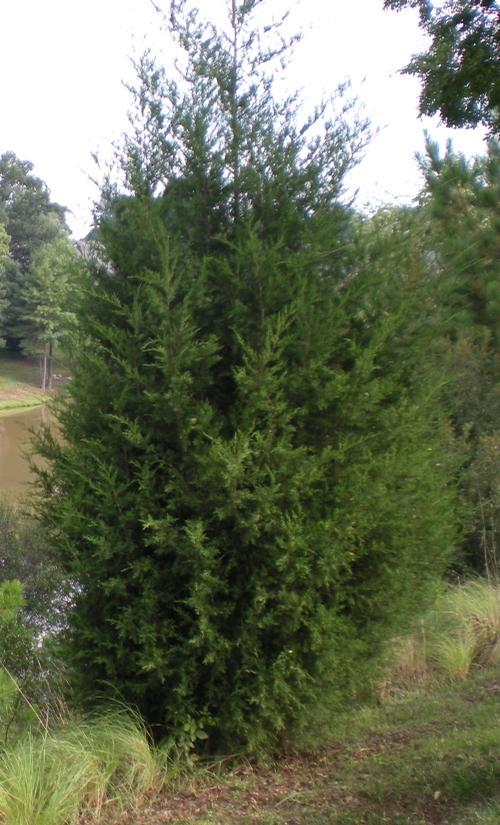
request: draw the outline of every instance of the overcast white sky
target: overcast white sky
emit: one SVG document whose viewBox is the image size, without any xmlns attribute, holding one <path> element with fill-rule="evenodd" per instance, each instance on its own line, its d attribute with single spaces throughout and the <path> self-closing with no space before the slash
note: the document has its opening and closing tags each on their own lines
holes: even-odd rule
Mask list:
<svg viewBox="0 0 500 825">
<path fill-rule="evenodd" d="M 97 149 L 104 158 L 109 153 L 111 141 L 125 129 L 129 97 L 121 82 L 132 78 L 130 56 L 140 54 L 147 45 L 168 51 L 167 38 L 159 33 L 158 20 L 147 0 L 0 0 L 0 153 L 12 149 L 20 159 L 33 161 L 36 174 L 47 183 L 54 199 L 71 210 L 67 220 L 75 237 L 82 237 L 89 230 L 91 201 L 98 194 L 89 177 L 96 173 L 90 155 Z M 483 151 L 481 131 L 445 130 L 436 119 L 417 119 L 418 81 L 398 73 L 415 52 L 425 48 L 425 40 L 418 28 L 416 15 L 411 9 L 398 14 L 383 10 L 383 0 L 291 0 L 291 27 L 304 33 L 289 71 L 289 84 L 302 90 L 302 96 L 313 104 L 348 77 L 379 134 L 373 141 L 361 166 L 353 173 L 352 186 L 359 189 L 358 204 L 410 201 L 420 186 L 414 154 L 423 148 L 423 128 L 427 128 L 442 145 L 450 135 L 457 149 L 472 154 Z M 207 18 L 220 11 L 225 0 L 198 0 L 197 5 Z M 282 6 L 283 0 L 268 0 L 269 10 Z"/>
</svg>

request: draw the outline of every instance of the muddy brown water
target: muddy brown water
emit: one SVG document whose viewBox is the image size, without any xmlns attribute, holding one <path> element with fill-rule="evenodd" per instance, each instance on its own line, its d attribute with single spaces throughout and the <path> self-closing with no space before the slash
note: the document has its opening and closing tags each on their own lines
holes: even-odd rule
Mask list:
<svg viewBox="0 0 500 825">
<path fill-rule="evenodd" d="M 31 475 L 29 464 L 24 453 L 29 447 L 31 436 L 29 431 L 37 429 L 42 423 L 46 423 L 48 419 L 48 412 L 46 407 L 41 406 L 25 410 L 8 412 L 0 415 L 0 496 L 6 496 L 10 499 L 16 499 L 28 492 Z"/>
</svg>

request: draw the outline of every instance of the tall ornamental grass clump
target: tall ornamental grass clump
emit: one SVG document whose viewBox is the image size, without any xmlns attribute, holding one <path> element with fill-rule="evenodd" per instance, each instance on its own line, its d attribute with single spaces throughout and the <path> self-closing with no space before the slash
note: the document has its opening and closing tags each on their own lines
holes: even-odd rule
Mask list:
<svg viewBox="0 0 500 825">
<path fill-rule="evenodd" d="M 423 300 L 409 273 L 411 256 L 403 241 L 395 265 L 388 228 L 379 250 L 375 231 L 363 236 L 361 219 L 341 202 L 343 179 L 366 139 L 366 124 L 354 121 L 350 107 L 330 119 L 321 111 L 299 124 L 295 99 L 275 101 L 269 66 L 285 54 L 279 27 L 270 25 L 262 51 L 253 19 L 261 0 L 234 1 L 226 28 L 219 31 L 177 2 L 171 4 L 170 28 L 187 55 L 179 86 L 147 57 L 140 63 L 135 132 L 126 139 L 120 159 L 124 189 L 105 188 L 98 227 L 102 262 L 90 274 L 80 317 L 80 340 L 72 355 L 72 381 L 55 408 L 61 439 L 46 434 L 37 447 L 49 464 L 39 472 L 39 514 L 68 578 L 77 583 L 64 650 L 79 695 L 92 697 L 97 684 L 138 707 L 156 734 L 179 747 L 260 751 L 276 747 L 319 707 L 340 702 L 363 682 L 385 636 L 417 610 L 446 564 L 455 540 L 452 485 L 441 445 L 448 435 L 439 402 L 439 380 L 429 374 L 430 301 Z"/>
<path fill-rule="evenodd" d="M 160 775 L 158 763 L 143 728 L 136 718 L 127 714 L 109 712 L 78 723 L 71 721 L 55 732 L 31 734 L 20 737 L 16 745 L 3 751 L 0 756 L 0 821 L 6 825 L 73 825 L 84 812 L 88 821 L 99 822 L 105 806 L 132 806 L 142 798 L 147 791 L 157 785 Z"/>
<path fill-rule="evenodd" d="M 453 682 L 467 677 L 474 669 L 500 662 L 500 583 L 478 579 L 449 587 L 439 596 L 431 609 L 417 623 L 412 634 L 396 644 L 396 663 L 388 683 L 407 685 L 438 682 Z"/>
</svg>

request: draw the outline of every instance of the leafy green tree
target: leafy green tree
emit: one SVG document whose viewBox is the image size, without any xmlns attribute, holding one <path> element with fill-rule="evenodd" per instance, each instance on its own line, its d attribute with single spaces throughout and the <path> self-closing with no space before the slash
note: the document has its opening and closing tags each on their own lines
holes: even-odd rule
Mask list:
<svg viewBox="0 0 500 825">
<path fill-rule="evenodd" d="M 188 55 L 179 85 L 172 82 L 146 57 L 139 65 L 137 133 L 127 138 L 120 157 L 126 192 L 106 187 L 99 229 L 108 264 L 91 272 L 82 307 L 69 391 L 55 404 L 61 440 L 46 432 L 37 447 L 49 464 L 39 471 L 39 513 L 69 578 L 78 584 L 65 647 L 77 686 L 88 696 L 101 684 L 137 704 L 155 730 L 184 746 L 205 741 L 207 748 L 271 748 L 318 709 L 352 692 L 389 631 L 413 613 L 444 566 L 454 542 L 453 491 L 441 456 L 444 422 L 428 370 L 428 335 L 419 295 L 410 303 L 404 270 L 352 212 L 341 205 L 342 181 L 366 138 L 366 126 L 341 117 L 323 120 L 324 111 L 300 125 L 295 100 L 274 101 L 269 65 L 286 54 L 278 26 L 268 29 L 263 53 L 252 19 L 260 1 L 231 4 L 227 28 L 219 32 L 180 2 L 171 4 L 170 28 Z M 368 239 L 378 263 L 365 253 Z"/>
<path fill-rule="evenodd" d="M 498 3 L 494 0 L 450 0 L 435 5 L 427 0 L 385 0 L 384 7 L 397 10 L 407 7 L 418 8 L 420 16 L 420 25 L 432 40 L 427 52 L 414 56 L 404 72 L 418 76 L 423 85 L 420 100 L 420 113 L 428 115 L 439 113 L 446 124 L 453 127 L 467 127 L 484 124 L 492 134 L 500 134 L 500 81 L 498 69 L 498 56 L 500 49 L 500 23 Z"/>
<path fill-rule="evenodd" d="M 67 235 L 67 229 L 64 219 L 64 209 L 51 201 L 47 186 L 33 174 L 33 166 L 30 162 L 19 160 L 13 152 L 6 152 L 0 158 L 0 219 L 10 239 L 10 261 L 6 271 L 8 307 L 6 321 L 7 335 L 11 346 L 19 347 L 22 340 L 22 331 L 18 326 L 22 324 L 25 311 L 23 294 L 29 286 L 32 266 L 34 257 L 43 246 Z"/>
<path fill-rule="evenodd" d="M 468 466 L 464 475 L 463 484 L 464 496 L 468 505 L 466 512 L 467 517 L 468 561 L 491 578 L 497 580 L 500 570 L 500 428 L 486 435 L 480 435 L 475 446 L 474 459 Z"/>
<path fill-rule="evenodd" d="M 450 145 L 442 158 L 436 145 L 428 141 L 426 157 L 421 158 L 421 167 L 426 181 L 421 199 L 421 211 L 426 224 L 427 246 L 431 255 L 436 276 L 439 280 L 441 312 L 444 318 L 445 346 L 453 379 L 450 387 L 454 420 L 459 432 L 472 427 L 475 436 L 489 433 L 497 426 L 500 409 L 499 379 L 500 333 L 500 288 L 497 263 L 500 252 L 500 222 L 497 206 L 500 195 L 500 149 L 497 142 L 490 142 L 485 155 L 469 161 L 453 152 Z"/>
<path fill-rule="evenodd" d="M 33 258 L 29 280 L 22 294 L 23 304 L 23 313 L 17 326 L 22 342 L 23 352 L 30 354 L 39 353 L 41 360 L 41 384 L 43 390 L 52 386 L 53 360 L 55 347 L 64 342 L 75 328 L 76 322 L 76 293 L 78 286 L 79 261 L 75 249 L 66 238 L 62 237 L 38 249 Z"/>
<path fill-rule="evenodd" d="M 59 236 L 64 226 L 64 208 L 52 202 L 47 185 L 33 174 L 33 164 L 28 161 L 20 161 L 13 152 L 6 152 L 0 158 L 0 212 L 11 240 L 11 254 L 15 261 L 26 271 L 29 267 L 35 250 Z"/>
<path fill-rule="evenodd" d="M 6 258 L 8 258 L 9 254 L 10 241 L 7 233 L 4 226 L 0 224 L 0 260 L 4 263 Z"/>
<path fill-rule="evenodd" d="M 7 305 L 7 267 L 10 260 L 9 247 L 11 243 L 4 226 L 0 223 L 0 347 L 5 343 L 2 337 L 4 333 L 4 324 L 5 312 Z"/>
</svg>

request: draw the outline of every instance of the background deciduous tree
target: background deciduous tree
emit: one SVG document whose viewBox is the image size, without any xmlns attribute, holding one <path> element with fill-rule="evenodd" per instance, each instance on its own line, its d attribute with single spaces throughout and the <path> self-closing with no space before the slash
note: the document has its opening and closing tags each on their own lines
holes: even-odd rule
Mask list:
<svg viewBox="0 0 500 825">
<path fill-rule="evenodd" d="M 74 330 L 77 320 L 75 311 L 77 303 L 76 294 L 78 288 L 79 260 L 75 249 L 65 237 L 61 237 L 43 246 L 33 256 L 30 272 L 30 277 L 22 293 L 23 311 L 17 325 L 22 342 L 22 351 L 26 354 L 40 353 L 41 363 L 41 389 L 52 389 L 53 361 L 55 348 L 64 342 Z"/>
<path fill-rule="evenodd" d="M 0 223 L 0 348 L 5 342 L 4 336 L 5 332 L 5 315 L 7 304 L 7 267 L 10 260 L 9 245 L 10 247 L 10 240 L 4 226 Z"/>
<path fill-rule="evenodd" d="M 64 219 L 64 209 L 51 201 L 49 192 L 45 184 L 33 174 L 33 166 L 30 162 L 19 160 L 13 152 L 6 152 L 0 158 L 0 224 L 3 224 L 10 240 L 10 258 L 5 274 L 7 303 L 5 325 L 5 335 L 11 348 L 20 348 L 23 340 L 23 325 L 26 308 L 24 303 L 26 291 L 30 285 L 34 257 L 42 247 L 68 235 L 68 231 Z"/>
<path fill-rule="evenodd" d="M 491 134 L 500 134 L 500 76 L 498 70 L 498 56 L 500 52 L 500 11 L 496 0 L 450 0 L 435 4 L 426 0 L 385 0 L 384 7 L 397 10 L 407 7 L 419 8 L 421 26 L 432 39 L 427 52 L 414 56 L 404 72 L 418 76 L 422 82 L 422 90 L 420 100 L 420 113 L 428 115 L 439 113 L 447 126 L 468 127 L 483 124 Z"/>
</svg>

